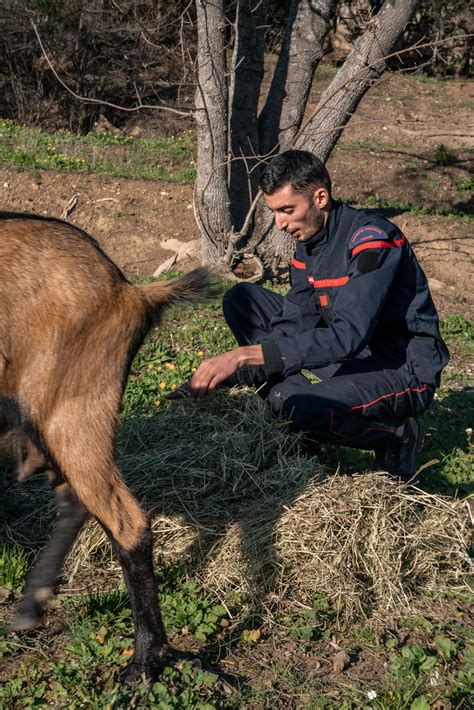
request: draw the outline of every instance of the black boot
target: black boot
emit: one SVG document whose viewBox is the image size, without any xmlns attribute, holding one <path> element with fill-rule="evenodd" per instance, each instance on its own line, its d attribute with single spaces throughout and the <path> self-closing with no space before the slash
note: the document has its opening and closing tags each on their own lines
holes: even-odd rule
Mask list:
<svg viewBox="0 0 474 710">
<path fill-rule="evenodd" d="M 399 446 L 397 448 L 386 450 L 384 458 L 384 469 L 391 475 L 397 477 L 403 481 L 408 481 L 416 474 L 416 459 L 422 447 L 424 436 L 424 428 L 421 421 L 411 416 L 405 423 Z"/>
</svg>

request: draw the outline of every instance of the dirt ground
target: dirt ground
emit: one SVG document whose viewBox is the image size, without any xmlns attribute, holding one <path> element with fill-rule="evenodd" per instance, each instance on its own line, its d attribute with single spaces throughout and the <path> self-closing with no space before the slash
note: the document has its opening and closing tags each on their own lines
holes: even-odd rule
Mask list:
<svg viewBox="0 0 474 710">
<path fill-rule="evenodd" d="M 400 76 L 382 82 L 367 94 L 328 161 L 328 168 L 333 179 L 335 196 L 355 200 L 362 205 L 376 199 L 389 203 L 384 213 L 404 230 L 430 280 L 433 296 L 442 316 L 456 311 L 469 314 L 474 303 L 472 287 L 474 246 L 472 220 L 462 216 L 418 214 L 412 210 L 397 209 L 395 205 L 409 202 L 417 207 L 472 214 L 474 207 L 473 195 L 462 186 L 468 179 L 474 155 L 474 131 L 472 117 L 474 102 L 474 83 L 467 81 L 422 81 Z M 106 179 L 88 174 L 40 171 L 22 172 L 0 169 L 0 209 L 63 216 L 72 197 L 78 202 L 67 218 L 93 235 L 129 278 L 151 276 L 164 261 L 178 253 L 176 267 L 185 271 L 200 261 L 199 234 L 194 218 L 192 185 L 128 179 Z M 153 120 L 142 119 L 142 135 L 153 132 Z M 317 85 L 308 108 L 308 115 L 318 98 Z"/>
</svg>

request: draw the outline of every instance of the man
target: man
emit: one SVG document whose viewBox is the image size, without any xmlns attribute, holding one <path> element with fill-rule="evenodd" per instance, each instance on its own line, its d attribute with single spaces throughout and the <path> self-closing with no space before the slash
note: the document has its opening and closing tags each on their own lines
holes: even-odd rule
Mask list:
<svg viewBox="0 0 474 710">
<path fill-rule="evenodd" d="M 272 411 L 289 417 L 293 430 L 306 432 L 313 440 L 375 450 L 376 465 L 407 481 L 416 471 L 415 461 L 423 437 L 418 417 L 430 404 L 449 354 L 439 332 L 438 318 L 424 275 L 407 240 L 396 226 L 372 210 L 354 208 L 331 198 L 331 180 L 324 165 L 310 152 L 291 150 L 276 156 L 263 171 L 260 182 L 266 205 L 274 214 L 276 228 L 292 235 L 296 242 L 296 252 L 291 264 L 291 290 L 283 297 L 254 284 L 240 283 L 224 296 L 223 313 L 240 346 L 201 363 L 187 389 L 196 400 L 209 395 L 224 381 L 261 385 Z"/>
</svg>

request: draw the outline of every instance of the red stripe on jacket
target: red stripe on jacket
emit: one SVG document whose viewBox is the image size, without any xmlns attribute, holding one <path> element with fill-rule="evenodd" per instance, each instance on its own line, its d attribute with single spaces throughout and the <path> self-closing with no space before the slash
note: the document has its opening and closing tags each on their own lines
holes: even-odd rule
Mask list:
<svg viewBox="0 0 474 710">
<path fill-rule="evenodd" d="M 306 264 L 294 258 L 290 261 L 291 265 L 298 269 L 306 269 Z"/>
<path fill-rule="evenodd" d="M 384 248 L 395 248 L 403 246 L 406 241 L 405 235 L 402 235 L 400 239 L 391 241 L 381 241 L 383 240 L 372 241 L 356 246 L 352 251 L 352 256 L 353 256 L 362 251 L 367 249 Z"/>
<path fill-rule="evenodd" d="M 312 284 L 314 288 L 340 287 L 346 284 L 349 280 L 349 276 L 347 275 L 342 277 L 334 279 L 330 279 L 316 280 L 312 277 L 308 277 L 308 281 Z"/>
</svg>

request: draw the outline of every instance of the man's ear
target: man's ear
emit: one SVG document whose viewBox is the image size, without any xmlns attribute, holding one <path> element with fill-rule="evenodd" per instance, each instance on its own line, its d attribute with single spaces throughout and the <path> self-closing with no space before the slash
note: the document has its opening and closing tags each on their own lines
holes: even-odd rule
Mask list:
<svg viewBox="0 0 474 710">
<path fill-rule="evenodd" d="M 314 190 L 313 195 L 313 204 L 320 209 L 324 209 L 329 204 L 330 198 L 328 191 L 323 187 L 319 187 Z"/>
</svg>

